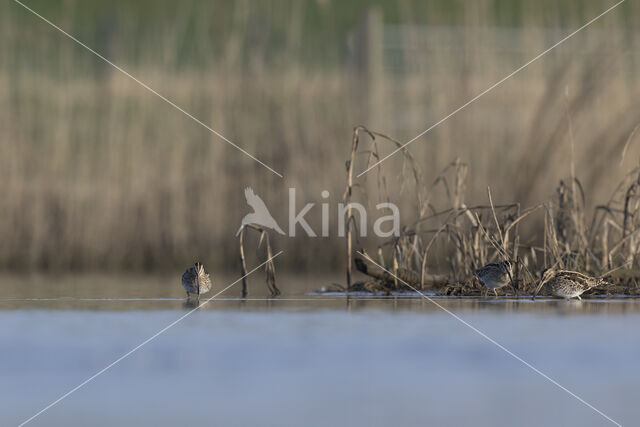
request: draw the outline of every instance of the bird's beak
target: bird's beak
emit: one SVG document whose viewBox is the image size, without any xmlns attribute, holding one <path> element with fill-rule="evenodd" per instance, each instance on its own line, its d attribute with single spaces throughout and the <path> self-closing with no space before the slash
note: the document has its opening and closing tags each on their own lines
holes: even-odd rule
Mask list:
<svg viewBox="0 0 640 427">
<path fill-rule="evenodd" d="M 542 279 L 540 283 L 538 286 L 532 296 L 532 300 L 535 300 L 535 298 L 539 292 L 543 284 Z"/>
<path fill-rule="evenodd" d="M 513 290 L 516 297 L 518 296 L 518 291 L 516 287 L 515 283 L 513 279 L 513 276 L 509 270 L 508 272 L 509 282 Z"/>
</svg>

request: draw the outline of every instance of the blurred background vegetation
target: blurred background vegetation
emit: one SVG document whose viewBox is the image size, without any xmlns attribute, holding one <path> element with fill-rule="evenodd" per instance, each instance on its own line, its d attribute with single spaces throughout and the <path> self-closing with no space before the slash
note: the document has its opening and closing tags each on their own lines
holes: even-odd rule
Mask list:
<svg viewBox="0 0 640 427">
<path fill-rule="evenodd" d="M 277 263 L 290 270 L 341 270 L 344 266 L 344 240 L 337 237 L 336 206 L 343 194 L 353 126 L 361 124 L 405 142 L 609 7 L 614 1 L 489 0 L 479 1 L 348 1 L 326 0 L 272 1 L 60 1 L 28 0 L 26 4 L 283 174 L 283 180 L 236 150 L 12 1 L 0 4 L 0 268 L 14 270 L 173 270 L 199 260 L 215 269 L 238 271 L 236 231 L 248 209 L 242 189 L 253 186 L 285 230 L 288 216 L 288 187 L 298 188 L 298 210 L 307 202 L 322 203 L 321 190 L 330 191 L 332 237 L 318 238 L 273 236 L 274 249 L 288 252 Z M 486 203 L 486 188 L 490 185 L 496 203 L 518 201 L 525 207 L 551 197 L 559 180 L 569 175 L 570 128 L 576 145 L 576 173 L 585 188 L 588 206 L 604 203 L 622 177 L 639 162 L 638 141 L 623 151 L 631 131 L 640 121 L 640 38 L 640 5 L 630 0 L 410 146 L 429 183 L 456 158 L 468 165 L 465 192 L 467 203 Z M 402 157 L 396 156 L 385 163 L 395 201 L 410 218 L 412 194 L 401 185 Z M 374 171 L 358 180 L 375 203 L 376 176 Z M 443 190 L 430 198 L 435 211 L 451 203 Z M 314 229 L 320 230 L 320 206 L 316 206 L 308 217 Z M 361 158 L 358 171 L 366 168 L 366 158 Z"/>
</svg>

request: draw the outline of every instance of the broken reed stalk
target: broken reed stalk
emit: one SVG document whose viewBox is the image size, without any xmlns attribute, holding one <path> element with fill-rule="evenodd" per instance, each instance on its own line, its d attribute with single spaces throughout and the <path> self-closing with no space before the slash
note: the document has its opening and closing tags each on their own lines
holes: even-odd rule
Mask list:
<svg viewBox="0 0 640 427">
<path fill-rule="evenodd" d="M 239 235 L 239 251 L 241 267 L 242 283 L 242 298 L 246 298 L 248 294 L 247 285 L 247 271 L 244 247 L 244 233 L 247 228 L 260 232 L 260 238 L 256 249 L 259 249 L 263 241 L 266 241 L 267 261 L 265 265 L 266 282 L 272 298 L 280 295 L 280 291 L 276 285 L 276 280 L 275 265 L 273 261 L 273 256 L 268 232 L 261 227 L 250 224 L 242 225 Z"/>
<path fill-rule="evenodd" d="M 356 126 L 353 132 L 350 159 L 346 162 L 347 178 L 347 182 L 345 192 L 343 196 L 343 202 L 347 208 L 346 213 L 346 251 L 347 265 L 346 269 L 347 295 L 352 283 L 353 245 L 353 233 L 356 226 L 353 210 L 350 204 L 353 194 L 353 188 L 355 187 L 353 175 L 357 153 L 359 146 L 360 132 L 366 133 L 371 139 L 371 146 L 367 163 L 367 167 L 373 159 L 379 159 L 376 137 L 392 143 L 398 148 L 402 148 L 403 159 L 409 163 L 415 183 L 416 193 L 416 201 L 418 217 L 423 217 L 425 205 L 422 200 L 422 175 L 414 159 L 402 143 L 384 134 L 370 130 L 363 126 Z M 378 173 L 377 176 L 377 184 L 379 197 L 385 197 L 389 202 L 389 196 L 386 191 L 386 178 L 382 173 L 382 168 L 379 163 L 376 168 Z M 399 268 L 398 259 L 398 253 L 403 251 L 395 244 L 393 257 L 394 261 L 394 272 Z M 413 244 L 415 249 L 416 256 L 416 260 L 420 259 L 417 253 L 417 249 L 420 243 L 418 236 L 414 236 Z"/>
<path fill-rule="evenodd" d="M 494 237 L 490 235 L 487 229 L 483 226 L 479 217 L 476 212 L 476 219 L 478 226 L 480 230 L 484 234 L 485 238 L 494 248 L 499 255 L 504 259 L 508 259 L 508 254 L 504 250 L 502 245 Z"/>
<path fill-rule="evenodd" d="M 239 251 L 241 266 L 242 287 L 241 294 L 241 298 L 246 298 L 247 294 L 247 278 L 246 280 L 247 272 L 246 261 L 244 251 L 244 238 L 245 226 L 243 225 L 240 231 L 239 236 Z"/>
<path fill-rule="evenodd" d="M 504 237 L 503 237 L 501 228 L 499 223 L 497 217 L 492 198 L 491 193 L 490 187 L 487 187 L 487 190 L 489 202 L 491 207 L 491 211 L 495 222 L 497 232 L 500 239 L 504 253 L 508 255 L 507 253 L 507 249 Z"/>
<path fill-rule="evenodd" d="M 426 207 L 422 197 L 421 189 L 423 185 L 423 181 L 422 174 L 415 160 L 404 144 L 399 141 L 384 134 L 366 129 L 364 130 L 372 137 L 372 143 L 374 142 L 376 136 L 382 139 L 390 142 L 394 144 L 396 148 L 400 148 L 404 159 L 409 163 L 416 188 L 416 202 L 418 217 L 423 216 L 423 209 Z M 381 164 L 378 164 L 377 168 L 378 170 L 379 176 L 382 175 Z M 376 151 L 375 158 L 380 158 Z"/>
<path fill-rule="evenodd" d="M 346 290 L 347 298 L 349 295 L 349 288 L 351 287 L 352 265 L 353 261 L 352 232 L 352 209 L 350 204 L 353 191 L 353 172 L 355 163 L 355 159 L 359 141 L 359 134 L 360 130 L 367 130 L 363 127 L 359 126 L 354 128 L 352 139 L 352 143 L 350 159 L 346 162 L 347 176 L 347 184 L 345 192 L 343 196 L 343 201 L 347 207 L 346 232 L 346 254 L 347 258 L 346 275 Z"/>
<path fill-rule="evenodd" d="M 431 247 L 436 240 L 439 236 L 441 232 L 445 230 L 448 224 L 445 222 L 434 234 L 431 239 L 427 245 L 424 249 L 422 258 L 421 263 L 421 273 L 420 286 L 421 290 L 424 290 L 425 276 L 426 275 L 427 263 L 428 254 Z"/>
</svg>

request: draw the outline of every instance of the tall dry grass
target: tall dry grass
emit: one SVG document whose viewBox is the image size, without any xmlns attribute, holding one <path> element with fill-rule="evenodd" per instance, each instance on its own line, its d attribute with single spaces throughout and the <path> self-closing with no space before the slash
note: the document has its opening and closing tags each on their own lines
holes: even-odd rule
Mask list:
<svg viewBox="0 0 640 427">
<path fill-rule="evenodd" d="M 265 15 L 256 16 L 249 1 L 230 9 L 226 32 L 215 32 L 207 15 L 184 9 L 144 38 L 134 24 L 141 15 L 113 12 L 100 28 L 83 25 L 74 15 L 75 2 L 66 2 L 48 18 L 97 45 L 109 58 L 286 176 L 278 178 L 13 3 L 0 6 L 0 195 L 0 267 L 7 269 L 170 269 L 199 260 L 217 269 L 238 270 L 236 231 L 247 210 L 242 189 L 253 186 L 285 230 L 288 214 L 287 187 L 298 187 L 298 209 L 306 202 L 321 203 L 320 191 L 330 190 L 332 230 L 336 231 L 336 205 L 341 199 L 353 125 L 363 124 L 405 142 L 610 5 L 602 0 L 578 6 L 536 7 L 536 2 L 521 2 L 522 35 L 506 44 L 516 52 L 494 49 L 510 35 L 493 24 L 502 21 L 492 2 L 478 2 L 457 11 L 455 29 L 436 6 L 413 13 L 411 1 L 398 5 L 396 24 L 386 34 L 403 33 L 400 50 L 388 34 L 383 41 L 384 67 L 375 104 L 371 105 L 350 58 L 358 54 L 348 37 L 325 49 L 348 52 L 342 61 L 308 61 L 303 7 L 281 5 Z M 573 133 L 575 174 L 587 191 L 586 210 L 603 203 L 637 161 L 640 151 L 637 140 L 625 146 L 630 132 L 640 119 L 639 41 L 633 17 L 640 17 L 640 7 L 627 3 L 411 145 L 411 153 L 424 172 L 424 181 L 431 184 L 454 159 L 466 165 L 465 199 L 468 206 L 486 203 L 486 187 L 491 187 L 496 206 L 518 201 L 523 208 L 551 198 L 560 179 L 571 176 L 569 122 Z M 343 265 L 344 242 L 334 234 L 331 238 L 273 237 L 272 247 L 286 251 L 278 263 L 289 268 L 334 268 Z M 402 191 L 402 157 L 397 156 L 384 163 L 389 173 L 386 184 L 408 223 L 417 219 L 412 191 Z M 286 24 L 280 50 L 259 42 L 276 14 Z M 198 42 L 194 61 L 184 62 L 180 52 L 190 48 L 177 42 L 187 31 Z M 433 191 L 429 204 L 436 212 L 452 207 L 447 191 Z M 532 240 L 541 240 L 543 219 L 521 231 Z M 379 186 L 373 173 L 358 184 L 374 195 Z M 423 26 L 443 29 L 441 39 L 424 39 Z M 313 228 L 320 230 L 320 207 L 308 215 Z M 381 145 L 381 154 L 394 148 Z"/>
</svg>

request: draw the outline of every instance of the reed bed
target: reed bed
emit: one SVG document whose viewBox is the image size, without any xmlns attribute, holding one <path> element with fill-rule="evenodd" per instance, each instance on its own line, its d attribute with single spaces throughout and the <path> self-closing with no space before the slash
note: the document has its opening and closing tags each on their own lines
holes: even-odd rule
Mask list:
<svg viewBox="0 0 640 427">
<path fill-rule="evenodd" d="M 531 294 L 539 281 L 543 269 L 550 268 L 577 271 L 608 279 L 608 285 L 588 291 L 585 295 L 610 295 L 615 294 L 640 295 L 639 243 L 640 223 L 640 164 L 631 170 L 611 192 L 610 198 L 587 214 L 585 206 L 586 195 L 582 183 L 575 176 L 560 180 L 553 197 L 542 203 L 523 209 L 519 203 L 494 205 L 491 188 L 487 188 L 487 205 L 467 206 L 465 200 L 467 165 L 456 159 L 427 187 L 422 181 L 422 172 L 408 152 L 404 151 L 407 168 L 412 176 L 418 219 L 402 226 L 400 235 L 378 243 L 374 256 L 368 255 L 365 248 L 360 249 L 362 255 L 354 260 L 358 270 L 375 278 L 350 284 L 351 270 L 347 270 L 347 286 L 330 290 L 380 292 L 385 293 L 431 289 L 445 295 L 472 296 L 486 293 L 485 289 L 473 275 L 473 271 L 488 263 L 509 260 L 515 265 L 513 279 L 516 289 L 525 294 Z M 361 134 L 369 136 L 371 142 L 367 164 L 378 159 L 376 135 L 398 144 L 394 140 L 359 126 L 354 131 L 351 159 L 356 159 Z M 446 192 L 451 207 L 438 211 L 429 202 L 438 185 Z M 528 221 L 542 224 L 542 238 L 521 233 L 521 228 Z M 437 272 L 432 272 L 433 246 L 439 246 L 445 255 Z M 346 259 L 350 267 L 353 255 L 352 241 L 357 234 L 349 230 Z M 378 192 L 385 192 L 385 177 L 380 163 L 377 168 Z M 640 126 L 635 126 L 624 146 L 632 142 Z M 349 175 L 347 188 L 350 201 L 352 187 Z M 376 269 L 374 263 L 385 267 Z"/>
<path fill-rule="evenodd" d="M 111 12 L 72 1 L 55 4 L 34 1 L 33 7 L 226 136 L 286 176 L 278 178 L 11 2 L 0 6 L 0 268 L 10 270 L 178 270 L 198 259 L 214 270 L 239 271 L 236 231 L 246 207 L 242 190 L 250 184 L 265 201 L 280 224 L 287 224 L 287 187 L 298 188 L 299 203 L 319 202 L 321 191 L 329 190 L 332 208 L 343 199 L 346 145 L 355 123 L 363 123 L 375 139 L 351 164 L 353 177 L 368 163 L 397 147 L 556 41 L 545 29 L 554 28 L 566 34 L 611 5 L 598 0 L 575 6 L 523 1 L 514 6 L 489 1 L 452 9 L 448 2 L 402 2 L 382 7 L 385 24 L 406 25 L 404 46 L 413 46 L 415 27 L 465 28 L 455 49 L 439 49 L 425 56 L 417 48 L 398 58 L 387 51 L 374 97 L 363 86 L 350 33 L 358 27 L 359 13 L 341 9 L 340 2 L 292 2 L 268 6 L 247 0 L 217 8 L 190 1 L 178 10 L 169 2 L 155 4 L 152 15 L 119 1 Z M 629 137 L 640 116 L 637 44 L 635 37 L 640 8 L 628 1 L 621 8 L 553 52 L 412 144 L 410 149 L 382 164 L 384 175 L 375 170 L 349 184 L 370 201 L 393 196 L 403 215 L 403 236 L 391 242 L 354 241 L 352 248 L 372 247 L 375 258 L 394 268 L 410 267 L 424 276 L 443 273 L 455 281 L 465 281 L 472 268 L 506 255 L 523 260 L 519 281 L 530 281 L 539 266 L 555 263 L 598 273 L 636 259 L 639 185 L 637 180 L 638 136 Z M 345 241 L 334 233 L 326 238 L 274 236 L 269 245 L 284 252 L 278 266 L 291 271 L 339 271 L 345 268 Z M 484 48 L 493 44 L 478 35 L 515 25 L 524 35 L 515 55 Z M 325 18 L 315 27 L 305 20 L 311 9 Z M 307 221 L 319 230 L 320 212 L 311 212 Z M 265 258 L 246 254 L 248 266 Z M 571 156 L 576 170 L 567 166 Z"/>
</svg>

